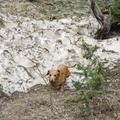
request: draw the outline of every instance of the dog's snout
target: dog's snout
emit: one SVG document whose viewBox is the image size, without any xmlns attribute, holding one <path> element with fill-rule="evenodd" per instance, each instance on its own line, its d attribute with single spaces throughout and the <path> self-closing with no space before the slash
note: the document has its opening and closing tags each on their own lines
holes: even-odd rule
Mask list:
<svg viewBox="0 0 120 120">
<path fill-rule="evenodd" d="M 49 81 L 54 82 L 54 79 L 52 79 Z"/>
</svg>

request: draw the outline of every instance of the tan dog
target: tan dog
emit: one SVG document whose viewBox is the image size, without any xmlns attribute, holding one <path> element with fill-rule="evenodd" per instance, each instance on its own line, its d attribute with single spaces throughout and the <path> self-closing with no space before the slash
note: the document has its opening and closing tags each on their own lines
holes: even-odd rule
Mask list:
<svg viewBox="0 0 120 120">
<path fill-rule="evenodd" d="M 66 82 L 66 78 L 70 76 L 70 70 L 69 72 L 68 68 L 72 68 L 76 66 L 76 63 L 74 66 L 70 66 L 62 65 L 58 66 L 57 70 L 48 70 L 48 73 L 45 75 L 49 75 L 49 81 L 51 85 L 55 87 L 59 86 L 60 87 L 60 91 L 64 91 L 64 86 Z"/>
</svg>

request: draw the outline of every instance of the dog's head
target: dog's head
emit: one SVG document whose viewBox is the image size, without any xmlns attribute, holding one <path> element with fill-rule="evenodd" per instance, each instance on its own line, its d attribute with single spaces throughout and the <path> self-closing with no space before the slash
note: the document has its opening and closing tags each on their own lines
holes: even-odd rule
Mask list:
<svg viewBox="0 0 120 120">
<path fill-rule="evenodd" d="M 58 81 L 58 79 L 60 75 L 60 71 L 58 70 L 48 70 L 48 73 L 45 75 L 49 75 L 49 81 L 51 82 L 55 82 L 57 79 Z"/>
</svg>

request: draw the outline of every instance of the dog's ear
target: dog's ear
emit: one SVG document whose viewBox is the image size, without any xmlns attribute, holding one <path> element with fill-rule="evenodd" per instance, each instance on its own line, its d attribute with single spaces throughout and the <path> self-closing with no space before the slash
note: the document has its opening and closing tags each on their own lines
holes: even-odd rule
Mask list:
<svg viewBox="0 0 120 120">
<path fill-rule="evenodd" d="M 49 69 L 46 75 L 49 75 L 50 71 Z"/>
<path fill-rule="evenodd" d="M 60 72 L 60 70 L 56 70 L 58 71 L 59 74 Z"/>
</svg>

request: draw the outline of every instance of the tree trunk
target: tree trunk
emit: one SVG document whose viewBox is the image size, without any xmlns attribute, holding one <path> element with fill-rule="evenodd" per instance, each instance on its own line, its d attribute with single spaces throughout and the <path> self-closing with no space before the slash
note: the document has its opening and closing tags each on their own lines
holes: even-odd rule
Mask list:
<svg viewBox="0 0 120 120">
<path fill-rule="evenodd" d="M 87 0 L 89 5 L 92 10 L 93 13 L 95 17 L 99 23 L 101 27 L 99 28 L 95 34 L 95 38 L 98 39 L 105 39 L 109 37 L 110 29 L 111 28 L 110 15 L 104 16 L 99 8 L 96 3 L 92 0 Z"/>
</svg>

